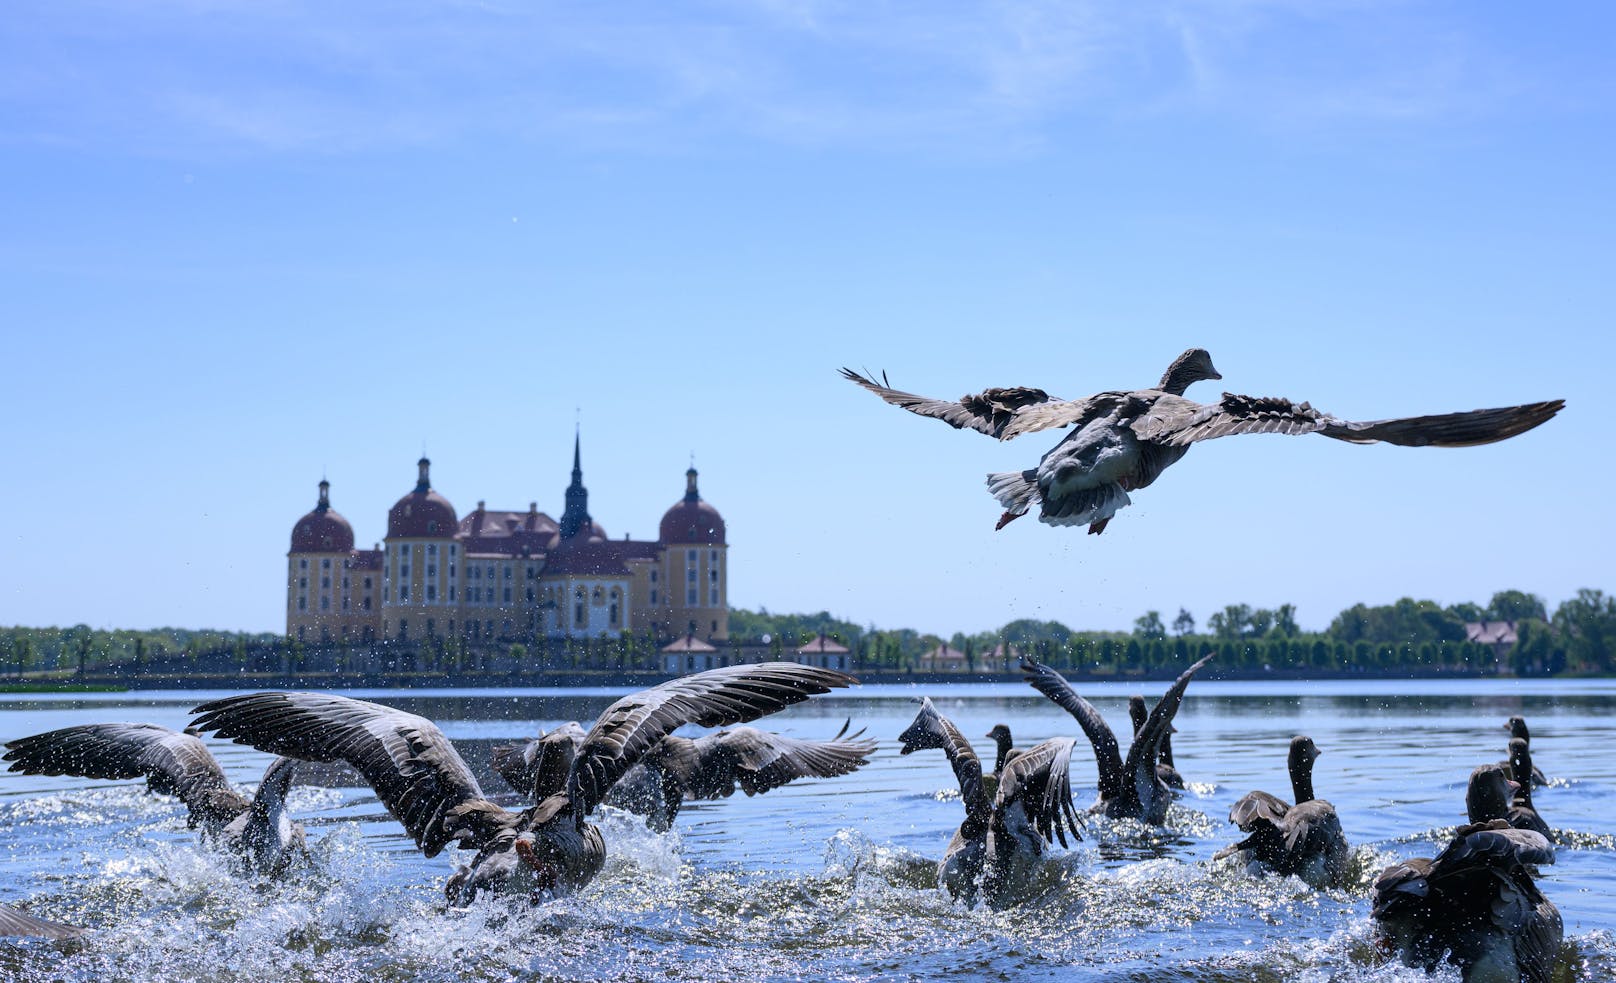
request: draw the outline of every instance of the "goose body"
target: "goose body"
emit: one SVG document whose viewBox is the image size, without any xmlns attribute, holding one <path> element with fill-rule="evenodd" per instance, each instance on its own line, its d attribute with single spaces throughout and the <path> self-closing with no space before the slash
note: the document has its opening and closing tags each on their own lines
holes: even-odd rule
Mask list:
<svg viewBox="0 0 1616 983">
<path fill-rule="evenodd" d="M 740 790 L 751 797 L 803 778 L 829 778 L 847 774 L 864 764 L 876 742 L 861 738 L 862 731 L 849 735 L 850 721 L 830 740 L 804 740 L 745 726 L 728 728 L 694 739 L 670 735 L 664 738 L 613 785 L 604 802 L 646 817 L 649 827 L 660 832 L 670 829 L 683 801 L 723 799 Z M 573 723 L 526 745 L 518 754 L 511 749 L 495 748 L 496 765 L 516 757 L 535 761 L 544 758 L 546 743 L 566 739 L 581 745 L 585 732 Z M 516 790 L 540 798 L 551 792 L 534 784 L 533 776 L 506 768 L 500 772 Z"/>
<path fill-rule="evenodd" d="M 1196 673 L 1214 658 L 1209 654 L 1186 669 L 1157 703 L 1134 738 L 1126 758 L 1121 757 L 1116 737 L 1097 710 L 1076 692 L 1055 670 L 1036 662 L 1024 660 L 1021 667 L 1027 682 L 1074 717 L 1093 747 L 1098 773 L 1099 798 L 1089 809 L 1112 818 L 1134 818 L 1156 826 L 1164 823 L 1168 806 L 1178 793 L 1163 782 L 1157 770 L 1161 745 L 1182 702 L 1187 686 Z"/>
<path fill-rule="evenodd" d="M 188 809 L 188 824 L 235 859 L 261 874 L 277 872 L 305 847 L 305 832 L 285 811 L 285 797 L 295 776 L 296 761 L 279 757 L 268 768 L 251 800 L 231 787 L 216 759 L 197 736 L 152 724 L 120 722 L 74 726 L 14 740 L 6 744 L 10 771 L 38 775 L 66 775 L 95 779 L 145 779 L 151 792 L 178 797 Z"/>
<path fill-rule="evenodd" d="M 358 769 L 426 856 L 434 856 L 451 843 L 477 851 L 472 860 L 449 878 L 444 891 L 452 903 L 466 903 L 483 891 L 519 892 L 536 897 L 566 895 L 584 886 L 598 874 L 605 861 L 605 844 L 598 828 L 586 820 L 617 781 L 671 731 L 686 724 L 715 727 L 747 722 L 857 680 L 841 672 L 777 662 L 728 666 L 682 677 L 616 700 L 594 723 L 577 746 L 557 787 L 552 769 L 539 767 L 546 795 L 531 807 L 513 813 L 488 800 L 461 755 L 434 724 L 422 717 L 378 704 L 330 694 L 270 692 L 233 697 L 197 706 L 195 728 L 264 750 L 319 761 L 343 760 Z M 569 735 L 554 742 L 556 748 L 572 743 Z"/>
<path fill-rule="evenodd" d="M 1386 940 L 1405 964 L 1432 972 L 1444 961 L 1459 967 L 1464 983 L 1547 983 L 1564 934 L 1559 910 L 1536 888 L 1533 867 L 1554 862 L 1553 849 L 1540 833 L 1511 827 L 1505 820 L 1496 819 L 1460 827 L 1446 847 L 1434 858 L 1414 858 L 1387 867 L 1375 881 L 1372 915 Z"/>
<path fill-rule="evenodd" d="M 1103 392 L 1077 400 L 1061 400 L 1036 387 L 994 388 L 953 401 L 927 398 L 898 390 L 845 367 L 842 376 L 903 409 L 1004 440 L 1053 427 L 1071 430 L 1030 469 L 988 475 L 988 491 L 1004 508 L 998 528 L 1036 508 L 1041 522 L 1057 526 L 1088 525 L 1090 533 L 1100 533 L 1116 512 L 1130 503 L 1129 493 L 1149 486 L 1195 442 L 1248 433 L 1318 434 L 1353 443 L 1385 442 L 1407 446 L 1466 446 L 1503 440 L 1544 423 L 1564 405 L 1562 399 L 1497 409 L 1365 422 L 1346 421 L 1289 399 L 1224 394 L 1217 403 L 1201 404 L 1182 395 L 1196 381 L 1221 379 L 1205 349 L 1188 349 L 1173 362 L 1154 389 Z"/>
<path fill-rule="evenodd" d="M 1230 812 L 1230 821 L 1249 836 L 1216 854 L 1217 858 L 1241 853 L 1250 866 L 1269 869 L 1281 874 L 1294 875 L 1315 888 L 1345 887 L 1351 851 L 1334 808 L 1329 802 L 1315 798 L 1312 781 L 1313 764 L 1321 753 L 1309 737 L 1293 737 L 1287 759 L 1295 802 L 1294 806 L 1267 792 L 1254 791 L 1239 799 Z"/>
<path fill-rule="evenodd" d="M 1081 839 L 1070 795 L 1069 770 L 1074 740 L 1066 738 L 1051 739 L 1013 757 L 1007 764 L 991 798 L 986 790 L 979 758 L 956 726 L 936 711 L 929 699 L 923 699 L 918 715 L 900 737 L 902 755 L 933 748 L 943 750 L 955 774 L 967 815 L 953 836 L 939 865 L 939 881 L 952 897 L 972 905 L 984 898 L 991 907 L 1007 907 L 1024 898 L 1047 842 L 1066 844 L 1066 831 Z"/>
</svg>

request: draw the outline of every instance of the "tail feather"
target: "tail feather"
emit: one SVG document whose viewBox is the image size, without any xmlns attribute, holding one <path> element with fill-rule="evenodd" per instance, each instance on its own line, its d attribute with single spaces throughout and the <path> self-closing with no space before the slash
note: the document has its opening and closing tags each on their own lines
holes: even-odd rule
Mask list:
<svg viewBox="0 0 1616 983">
<path fill-rule="evenodd" d="M 989 493 L 1006 509 L 994 529 L 1000 529 L 1025 513 L 1040 500 L 1036 480 L 1036 470 L 1025 470 L 1013 472 L 990 473 L 987 478 Z"/>
</svg>

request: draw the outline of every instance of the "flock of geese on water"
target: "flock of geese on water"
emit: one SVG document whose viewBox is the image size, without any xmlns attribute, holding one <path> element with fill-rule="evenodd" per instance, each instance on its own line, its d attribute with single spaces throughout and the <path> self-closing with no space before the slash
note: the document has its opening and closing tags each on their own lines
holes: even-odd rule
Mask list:
<svg viewBox="0 0 1616 983">
<path fill-rule="evenodd" d="M 522 746 L 495 749 L 495 769 L 532 804 L 515 812 L 491 801 L 450 741 L 425 717 L 330 693 L 262 692 L 206 703 L 184 734 L 141 722 L 78 726 L 11 741 L 5 757 L 12 771 L 102 779 L 146 778 L 151 790 L 180 797 L 205 838 L 253 873 L 276 874 L 304 847 L 304 830 L 286 814 L 284 800 L 299 760 L 351 764 L 429 858 L 451 843 L 476 852 L 445 884 L 449 902 L 462 905 L 486 890 L 555 897 L 586 886 L 604 866 L 605 843 L 589 816 L 604 803 L 639 811 L 654 830 L 669 829 L 683 801 L 763 792 L 802 777 L 832 777 L 856 770 L 876 746 L 859 733 L 813 742 L 737 726 L 857 680 L 843 673 L 788 662 L 722 667 L 671 681 L 614 702 L 588 729 L 569 723 Z M 1004 509 L 998 528 L 1037 508 L 1041 522 L 1101 533 L 1120 508 L 1201 440 L 1250 433 L 1317 434 L 1346 442 L 1452 447 L 1491 443 L 1531 430 L 1559 412 L 1562 399 L 1495 409 L 1365 422 L 1343 420 L 1289 399 L 1226 394 L 1204 405 L 1182 395 L 1194 382 L 1221 378 L 1204 348 L 1180 354 L 1153 389 L 1105 392 L 1069 401 L 1029 387 L 993 388 L 952 402 L 913 395 L 846 368 L 844 377 L 903 409 L 1004 440 L 1044 429 L 1072 428 L 1032 469 L 988 475 L 988 489 Z M 1408 964 L 1433 969 L 1445 960 L 1461 967 L 1468 983 L 1547 980 L 1562 934 L 1561 916 L 1534 884 L 1535 867 L 1555 860 L 1549 832 L 1531 804 L 1532 767 L 1524 722 L 1516 718 L 1507 762 L 1475 769 L 1466 796 L 1469 820 L 1436 857 L 1394 863 L 1375 880 L 1372 913 L 1387 943 Z M 989 775 L 960 731 L 927 700 L 900 738 L 902 754 L 941 748 L 955 773 L 966 813 L 939 866 L 939 882 L 956 899 L 1002 907 L 1022 899 L 1047 845 L 1081 836 L 1068 776 L 1074 737 L 1015 750 L 1007 728 L 994 728 L 998 752 Z M 1101 716 L 1055 670 L 1024 662 L 1027 682 L 1073 716 L 1094 750 L 1100 795 L 1089 812 L 1160 825 L 1182 779 L 1172 767 L 1169 735 L 1186 687 L 1210 656 L 1189 667 L 1148 714 L 1141 699 L 1131 706 L 1136 731 L 1126 756 Z M 1294 802 L 1257 790 L 1239 800 L 1229 816 L 1246 837 L 1218 853 L 1325 888 L 1345 886 L 1349 850 L 1333 805 L 1315 797 L 1310 773 L 1320 750 L 1300 735 L 1292 741 L 1288 759 Z M 251 799 L 234 790 L 198 736 L 210 733 L 277 755 Z M 0 906 L 0 934 L 63 937 L 80 931 Z M 671 733 L 691 725 L 732 728 L 694 741 Z"/>
<path fill-rule="evenodd" d="M 801 778 L 831 778 L 857 770 L 877 746 L 861 732 L 808 741 L 740 725 L 858 680 L 833 670 L 780 662 L 729 666 L 676 679 L 616 700 L 588 729 L 570 722 L 521 745 L 494 747 L 491 765 L 530 804 L 514 812 L 491 801 L 456 748 L 429 719 L 394 708 L 333 694 L 263 691 L 202 704 L 184 733 L 142 722 L 74 726 L 9 741 L 4 758 L 13 773 L 144 780 L 153 792 L 179 797 L 205 841 L 245 874 L 279 876 L 305 851 L 305 831 L 286 814 L 285 799 L 301 761 L 344 762 L 358 771 L 427 857 L 453 843 L 476 852 L 444 885 L 449 903 L 463 906 L 481 892 L 515 893 L 539 901 L 576 892 L 602 870 L 607 845 L 589 816 L 603 803 L 641 814 L 656 832 L 670 829 L 682 802 L 762 793 Z M 1375 880 L 1372 914 L 1384 945 L 1411 965 L 1431 970 L 1445 961 L 1458 965 L 1467 981 L 1547 981 L 1563 933 L 1560 914 L 1534 883 L 1535 867 L 1554 862 L 1553 835 L 1534 808 L 1531 789 L 1544 780 L 1532 763 L 1526 722 L 1513 717 L 1506 761 L 1475 768 L 1465 797 L 1469 821 L 1434 858 L 1399 861 Z M 913 722 L 899 735 L 900 754 L 942 749 L 957 779 L 965 815 L 939 863 L 938 883 L 965 905 L 1013 906 L 1036 893 L 1034 873 L 1051 844 L 1082 836 L 1069 780 L 1074 736 L 1017 749 L 1004 724 L 988 732 L 998 748 L 990 774 L 957 727 L 925 698 Z M 1209 655 L 1186 669 L 1148 712 L 1142 696 L 1129 699 L 1134 732 L 1126 754 L 1099 712 L 1054 669 L 1028 660 L 1021 665 L 1027 682 L 1073 717 L 1094 751 L 1099 795 L 1087 812 L 1160 826 L 1184 782 L 1171 761 L 1173 722 L 1193 676 L 1213 658 Z M 1349 847 L 1334 806 L 1314 794 L 1311 769 L 1321 752 L 1307 736 L 1296 736 L 1288 753 L 1292 800 L 1257 790 L 1236 801 L 1229 818 L 1245 836 L 1214 856 L 1235 857 L 1251 871 L 1294 875 L 1315 889 L 1348 887 Z M 233 788 L 199 736 L 209 733 L 277 755 L 250 799 Z M 0 935 L 70 938 L 82 931 L 0 906 Z M 671 733 L 684 725 L 725 728 L 694 740 Z"/>
</svg>

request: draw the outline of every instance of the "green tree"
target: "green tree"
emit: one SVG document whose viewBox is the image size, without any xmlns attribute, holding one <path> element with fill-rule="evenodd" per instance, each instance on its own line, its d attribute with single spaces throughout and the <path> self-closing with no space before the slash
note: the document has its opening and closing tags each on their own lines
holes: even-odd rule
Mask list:
<svg viewBox="0 0 1616 983">
<path fill-rule="evenodd" d="M 1192 614 L 1186 609 L 1181 607 L 1179 613 L 1175 618 L 1172 626 L 1174 633 L 1182 637 L 1194 632 L 1196 623 Z"/>
<path fill-rule="evenodd" d="M 1517 621 L 1528 619 L 1535 619 L 1545 622 L 1549 619 L 1543 600 L 1538 596 L 1518 590 L 1511 589 L 1495 593 L 1490 601 L 1486 612 L 1488 620 Z"/>
<path fill-rule="evenodd" d="M 1133 633 L 1138 637 L 1149 640 L 1158 640 L 1165 637 L 1166 631 L 1158 611 L 1150 610 L 1134 621 Z"/>
</svg>

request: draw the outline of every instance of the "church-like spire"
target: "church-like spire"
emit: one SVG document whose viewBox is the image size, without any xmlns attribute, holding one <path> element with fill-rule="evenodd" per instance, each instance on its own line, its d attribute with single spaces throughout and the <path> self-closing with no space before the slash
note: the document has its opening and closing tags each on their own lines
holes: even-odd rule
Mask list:
<svg viewBox="0 0 1616 983">
<path fill-rule="evenodd" d="M 692 503 L 700 501 L 697 482 L 698 474 L 696 469 L 693 465 L 686 471 L 687 485 L 687 489 L 683 500 L 688 503 Z"/>
<path fill-rule="evenodd" d="M 581 531 L 589 531 L 592 525 L 587 508 L 587 490 L 583 485 L 581 465 L 581 436 L 575 432 L 574 460 L 570 484 L 565 493 L 565 508 L 559 523 L 560 536 L 565 539 L 573 537 Z"/>
<path fill-rule="evenodd" d="M 315 511 L 321 513 L 329 511 L 330 507 L 329 496 L 329 490 L 330 484 L 326 479 L 322 478 L 318 485 L 319 489 L 319 497 Z"/>
<path fill-rule="evenodd" d="M 429 491 L 431 487 L 429 478 L 430 460 L 424 456 L 418 462 L 418 481 L 415 491 L 418 493 L 423 493 Z"/>
</svg>

